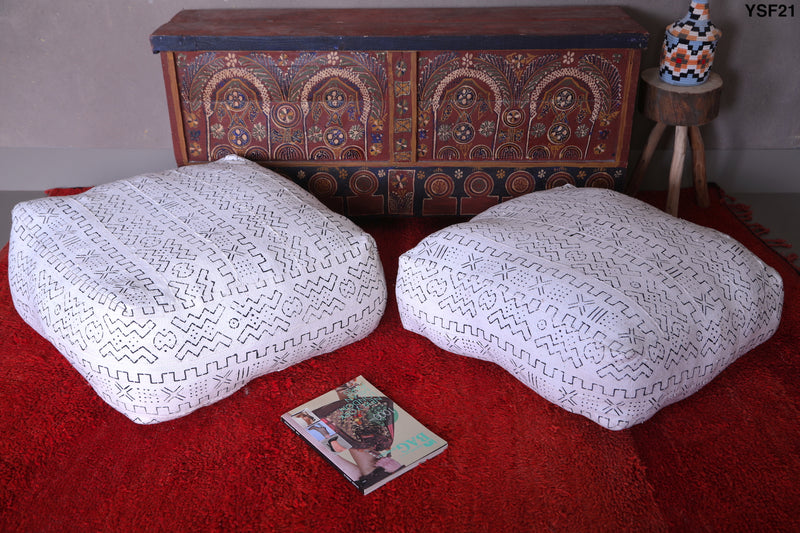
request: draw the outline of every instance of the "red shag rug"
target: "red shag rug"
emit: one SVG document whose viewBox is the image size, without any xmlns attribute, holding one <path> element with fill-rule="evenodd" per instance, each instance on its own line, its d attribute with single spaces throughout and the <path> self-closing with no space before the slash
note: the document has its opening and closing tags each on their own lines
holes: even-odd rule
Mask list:
<svg viewBox="0 0 800 533">
<path fill-rule="evenodd" d="M 647 423 L 615 433 L 546 402 L 495 365 L 447 353 L 401 327 L 393 297 L 379 328 L 364 341 L 256 380 L 231 397 L 181 419 L 152 426 L 137 426 L 102 402 L 58 352 L 23 323 L 12 306 L 7 281 L 7 248 L 0 256 L 0 531 L 469 531 L 800 531 L 800 364 L 798 340 L 800 277 L 792 264 L 762 241 L 722 192 L 712 188 L 712 207 L 697 209 L 688 190 L 680 201 L 681 217 L 729 233 L 779 271 L 785 282 L 786 299 L 782 324 L 773 339 L 742 357 L 696 395 L 664 409 Z M 451 444 L 446 452 L 364 497 L 279 420 L 282 413 L 361 373 Z M 423 219 L 362 222 L 376 238 L 391 288 L 395 281 L 397 256 L 446 222 Z M 664 193 L 642 194 L 643 198 L 663 207 Z"/>
</svg>

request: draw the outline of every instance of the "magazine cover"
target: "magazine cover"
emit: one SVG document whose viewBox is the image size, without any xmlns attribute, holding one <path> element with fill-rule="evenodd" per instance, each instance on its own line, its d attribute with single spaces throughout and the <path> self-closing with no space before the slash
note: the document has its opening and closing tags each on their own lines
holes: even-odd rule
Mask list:
<svg viewBox="0 0 800 533">
<path fill-rule="evenodd" d="M 282 415 L 282 420 L 299 435 L 304 438 L 329 460 L 348 480 L 365 494 L 369 493 L 424 461 L 446 450 L 447 443 L 411 416 L 367 381 L 362 375 Z"/>
</svg>

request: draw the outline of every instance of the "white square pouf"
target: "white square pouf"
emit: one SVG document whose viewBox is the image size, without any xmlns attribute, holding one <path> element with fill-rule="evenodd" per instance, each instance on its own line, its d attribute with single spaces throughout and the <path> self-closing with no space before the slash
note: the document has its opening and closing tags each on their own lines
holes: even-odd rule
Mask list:
<svg viewBox="0 0 800 533">
<path fill-rule="evenodd" d="M 176 418 L 230 395 L 253 379 L 363 338 L 377 326 L 386 305 L 386 286 L 374 239 L 344 217 L 333 213 L 295 183 L 236 155 L 217 162 L 146 175 L 99 186 L 81 195 L 40 199 L 20 204 L 14 209 L 9 256 L 9 280 L 14 303 L 22 318 L 61 352 L 105 401 L 137 423 L 154 423 Z"/>
<path fill-rule="evenodd" d="M 446 228 L 430 236 L 400 258 L 396 292 L 401 319 L 406 328 L 423 335 L 445 350 L 497 363 L 545 399 L 616 431 L 651 418 L 660 408 L 693 394 L 741 355 L 768 339 L 779 325 L 783 301 L 783 283 L 778 274 L 728 235 L 672 217 L 642 202 L 610 190 L 566 187 L 529 194 L 494 207 L 466 222 Z"/>
</svg>

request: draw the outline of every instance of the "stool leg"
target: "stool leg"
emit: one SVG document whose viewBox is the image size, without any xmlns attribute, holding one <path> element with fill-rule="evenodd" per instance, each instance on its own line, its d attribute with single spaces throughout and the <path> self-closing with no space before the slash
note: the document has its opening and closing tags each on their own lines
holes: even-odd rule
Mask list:
<svg viewBox="0 0 800 533">
<path fill-rule="evenodd" d="M 698 126 L 691 126 L 689 132 L 692 152 L 693 170 L 693 174 L 696 200 L 699 206 L 704 208 L 710 205 L 707 182 L 704 145 Z"/>
<path fill-rule="evenodd" d="M 651 161 L 652 157 L 660 139 L 666 129 L 666 124 L 657 121 L 650 134 L 640 158 L 635 168 L 631 178 L 626 188 L 626 194 L 633 196 L 637 193 L 642 181 L 644 175 Z"/>
<path fill-rule="evenodd" d="M 685 126 L 676 126 L 674 151 L 670 169 L 668 194 L 667 198 L 666 211 L 673 216 L 677 216 L 682 173 L 687 145 L 687 133 L 688 128 Z"/>
</svg>

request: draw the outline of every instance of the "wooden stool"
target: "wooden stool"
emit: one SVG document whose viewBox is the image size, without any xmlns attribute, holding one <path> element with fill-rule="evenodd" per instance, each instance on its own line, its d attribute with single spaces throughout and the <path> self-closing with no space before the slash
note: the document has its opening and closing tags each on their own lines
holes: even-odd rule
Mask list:
<svg viewBox="0 0 800 533">
<path fill-rule="evenodd" d="M 659 141 L 667 126 L 675 126 L 674 150 L 670 168 L 668 193 L 665 211 L 675 216 L 677 215 L 679 194 L 688 136 L 691 142 L 694 184 L 697 203 L 702 207 L 708 207 L 709 201 L 706 177 L 705 154 L 704 146 L 699 127 L 711 121 L 718 115 L 721 91 L 723 83 L 719 75 L 712 72 L 704 83 L 696 86 L 679 86 L 666 83 L 660 79 L 657 68 L 651 68 L 644 71 L 641 76 L 642 82 L 640 100 L 641 113 L 656 123 L 649 136 L 645 147 L 626 190 L 629 195 L 635 195 L 639 188 L 643 177 Z"/>
</svg>

